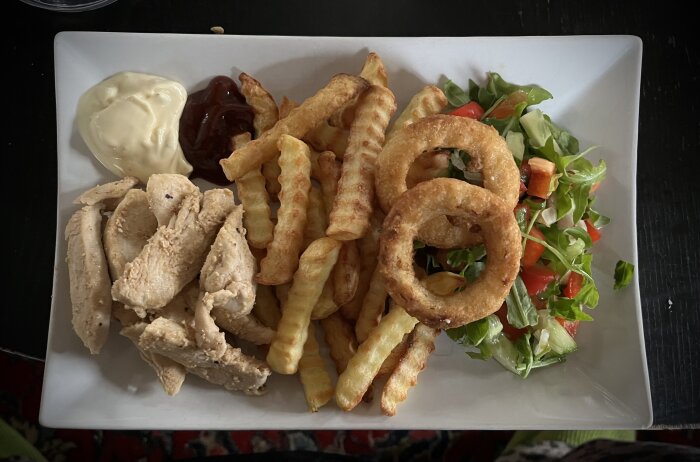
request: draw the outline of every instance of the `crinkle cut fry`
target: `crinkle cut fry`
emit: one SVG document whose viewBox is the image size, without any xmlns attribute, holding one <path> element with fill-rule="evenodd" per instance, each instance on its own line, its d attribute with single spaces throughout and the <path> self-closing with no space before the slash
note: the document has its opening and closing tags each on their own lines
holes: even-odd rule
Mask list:
<svg viewBox="0 0 700 462">
<path fill-rule="evenodd" d="M 273 127 L 278 120 L 278 109 L 273 97 L 256 79 L 245 73 L 240 73 L 239 78 L 241 83 L 240 90 L 248 104 L 253 108 L 254 116 L 253 122 L 256 138 L 258 138 L 266 131 Z"/>
<path fill-rule="evenodd" d="M 358 287 L 360 266 L 360 256 L 356 241 L 344 241 L 340 254 L 332 275 L 334 291 L 333 299 L 338 306 L 344 305 L 353 299 Z"/>
<path fill-rule="evenodd" d="M 446 107 L 448 102 L 446 97 L 440 88 L 433 85 L 428 85 L 423 88 L 411 98 L 408 104 L 396 120 L 391 128 L 387 133 L 386 138 L 387 142 L 396 135 L 399 131 L 425 117 L 439 113 Z"/>
<path fill-rule="evenodd" d="M 263 249 L 272 241 L 274 226 L 271 216 L 270 198 L 266 188 L 266 180 L 259 167 L 250 171 L 236 181 L 237 192 L 245 212 L 243 220 L 246 231 L 246 239 L 252 248 Z M 251 141 L 250 134 L 246 133 L 234 136 L 233 141 L 234 149 L 238 149 Z"/>
<path fill-rule="evenodd" d="M 400 342 L 404 335 L 413 329 L 418 320 L 407 314 L 405 310 L 399 306 L 394 306 L 364 342 L 359 345 L 357 353 L 350 360 L 346 369 L 338 378 L 335 396 L 336 402 L 341 409 L 348 411 L 354 408 L 362 399 L 378 372 L 383 362 L 388 356 L 393 348 Z"/>
<path fill-rule="evenodd" d="M 272 287 L 258 284 L 256 290 L 256 298 L 252 313 L 263 325 L 275 331 L 281 317 L 281 314 L 278 301 L 274 294 Z"/>
<path fill-rule="evenodd" d="M 306 338 L 312 309 L 321 294 L 325 283 L 337 259 L 341 245 L 338 241 L 328 238 L 321 238 L 311 243 L 301 256 L 297 270 L 286 300 L 283 304 L 282 317 L 279 322 L 276 334 L 268 352 L 267 361 L 272 370 L 281 374 L 293 374 L 297 371 Z"/>
<path fill-rule="evenodd" d="M 368 84 L 363 78 L 343 74 L 338 74 L 332 78 L 330 82 L 313 96 L 306 100 L 285 118 L 279 121 L 259 138 L 232 153 L 230 157 L 219 161 L 229 181 L 234 181 L 249 171 L 274 158 L 277 153 L 277 140 L 285 134 L 300 138 L 328 117 L 345 103 L 364 90 Z"/>
<path fill-rule="evenodd" d="M 396 108 L 394 95 L 388 88 L 377 86 L 373 86 L 361 95 L 351 130 L 347 149 L 344 158 L 341 175 L 327 231 L 328 236 L 344 241 L 358 239 L 368 231 L 370 217 L 373 209 L 375 165 L 377 157 L 384 143 L 384 132 Z"/>
<path fill-rule="evenodd" d="M 358 344 L 354 334 L 352 325 L 338 313 L 334 313 L 320 321 L 322 327 L 324 332 L 324 337 L 329 349 L 329 353 L 336 366 L 336 370 L 338 374 L 342 373 L 346 368 L 349 360 L 356 352 Z"/>
<path fill-rule="evenodd" d="M 388 75 L 381 57 L 375 52 L 369 52 L 367 57 L 359 75 L 373 85 L 388 87 Z M 329 119 L 330 124 L 337 127 L 349 128 L 354 120 L 357 103 L 357 98 L 345 104 L 342 108 L 335 112 Z"/>
<path fill-rule="evenodd" d="M 329 375 L 326 369 L 323 359 L 320 354 L 319 347 L 316 337 L 314 323 L 309 323 L 307 338 L 303 348 L 303 353 L 299 363 L 299 371 L 300 379 L 304 389 L 305 396 L 311 412 L 316 412 L 323 406 L 328 403 L 333 396 L 334 389 Z"/>
<path fill-rule="evenodd" d="M 409 388 L 416 384 L 418 375 L 424 368 L 429 356 L 435 348 L 434 341 L 441 331 L 429 327 L 419 322 L 415 327 L 410 337 L 408 348 L 391 374 L 384 387 L 381 399 L 381 408 L 383 413 L 391 416 L 395 415 L 397 405 L 406 399 Z"/>
<path fill-rule="evenodd" d="M 355 327 L 356 336 L 359 342 L 364 341 L 372 330 L 378 325 L 384 313 L 387 294 L 383 276 L 379 268 L 375 268 L 371 278 L 368 291 L 365 295 L 361 310 L 360 310 Z"/>
<path fill-rule="evenodd" d="M 306 225 L 308 197 L 311 185 L 310 176 L 310 165 L 309 150 L 305 143 L 289 135 L 281 135 L 278 143 L 281 152 L 280 161 L 282 172 L 279 178 L 282 188 L 280 195 L 280 207 L 277 214 L 277 223 L 274 229 L 273 239 L 268 246 L 266 256 L 261 260 L 259 272 L 256 276 L 256 282 L 268 285 L 276 285 L 288 282 L 292 279 L 298 263 L 298 257 L 302 249 L 304 229 Z"/>
<path fill-rule="evenodd" d="M 384 215 L 380 208 L 376 207 L 370 219 L 370 228 L 367 234 L 360 239 L 356 241 L 360 257 L 360 266 L 358 284 L 353 299 L 341 306 L 341 311 L 344 317 L 350 320 L 356 320 L 361 309 L 366 294 L 369 288 L 372 275 L 377 264 L 377 257 L 379 249 L 379 236 L 381 232 L 382 223 L 384 219 Z"/>
</svg>

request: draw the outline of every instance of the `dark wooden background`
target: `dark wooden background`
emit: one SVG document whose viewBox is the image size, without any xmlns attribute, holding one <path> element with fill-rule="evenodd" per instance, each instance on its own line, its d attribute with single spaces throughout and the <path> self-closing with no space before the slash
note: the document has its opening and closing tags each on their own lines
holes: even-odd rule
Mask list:
<svg viewBox="0 0 700 462">
<path fill-rule="evenodd" d="M 5 276 L 3 305 L 0 309 L 0 347 L 43 358 L 45 353 L 54 260 L 56 188 L 56 146 L 53 47 L 53 35 L 64 30 L 195 33 L 208 35 L 210 26 L 222 25 L 228 34 L 350 36 L 456 36 L 630 34 L 640 36 L 644 43 L 639 134 L 637 191 L 639 272 L 655 425 L 689 426 L 700 423 L 700 274 L 700 190 L 699 184 L 700 128 L 700 54 L 695 44 L 698 26 L 693 14 L 674 2 L 586 0 L 418 1 L 351 1 L 119 0 L 110 6 L 92 12 L 73 14 L 48 12 L 11 0 L 4 2 L 4 35 L 5 115 L 10 122 L 2 136 L 4 172 L 4 207 L 10 211 L 4 224 Z"/>
</svg>

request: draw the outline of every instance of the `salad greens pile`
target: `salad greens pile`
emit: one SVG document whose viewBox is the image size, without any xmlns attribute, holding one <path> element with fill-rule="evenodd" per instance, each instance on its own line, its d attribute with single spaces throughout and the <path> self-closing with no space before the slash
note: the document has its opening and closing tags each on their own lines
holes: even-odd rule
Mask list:
<svg viewBox="0 0 700 462">
<path fill-rule="evenodd" d="M 445 83 L 444 92 L 455 115 L 475 118 L 495 128 L 505 140 L 521 173 L 521 200 L 514 213 L 522 235 L 523 255 L 520 271 L 500 311 L 485 318 L 447 332 L 452 339 L 469 348 L 468 356 L 484 360 L 494 358 L 508 370 L 525 378 L 531 370 L 563 361 L 577 347 L 574 338 L 579 322 L 593 319 L 587 311 L 598 306 L 599 293 L 591 273 L 591 247 L 600 237 L 600 229 L 611 221 L 595 209 L 595 196 L 591 195 L 606 176 L 606 164 L 602 160 L 596 164 L 585 158 L 595 147 L 580 150 L 578 139 L 534 106 L 553 97 L 548 91 L 536 85 L 518 85 L 507 82 L 497 73 L 488 73 L 487 83 L 483 87 L 471 80 L 466 91 L 450 80 Z M 476 280 L 489 258 L 482 244 L 468 249 L 440 251 L 416 242 L 418 260 L 424 262 L 427 273 L 446 270 L 459 273 L 468 281 Z M 482 185 L 481 173 L 470 168 L 470 153 L 451 148 L 450 164 L 446 176 Z M 632 279 L 633 265 L 621 261 L 616 269 L 616 289 Z"/>
</svg>

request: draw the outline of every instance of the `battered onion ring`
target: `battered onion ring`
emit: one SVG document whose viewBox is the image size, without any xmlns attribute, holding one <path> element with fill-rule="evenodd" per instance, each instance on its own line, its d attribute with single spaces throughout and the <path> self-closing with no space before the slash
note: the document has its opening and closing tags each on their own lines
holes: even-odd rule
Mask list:
<svg viewBox="0 0 700 462">
<path fill-rule="evenodd" d="M 502 304 L 518 273 L 521 254 L 520 232 L 511 207 L 493 193 L 457 179 L 439 178 L 419 184 L 399 197 L 384 222 L 380 242 L 379 264 L 388 292 L 396 303 L 404 307 L 407 312 L 428 326 L 441 329 L 459 326 L 482 318 L 497 311 Z M 452 215 L 466 218 L 480 226 L 487 253 L 486 267 L 477 280 L 465 287 L 464 291 L 448 296 L 436 295 L 427 290 L 416 277 L 413 267 L 413 241 L 422 225 L 444 215 Z"/>
<path fill-rule="evenodd" d="M 519 196 L 519 172 L 505 141 L 494 128 L 469 118 L 438 114 L 421 119 L 405 128 L 394 136 L 384 147 L 378 158 L 376 170 L 376 192 L 383 210 L 387 213 L 399 196 L 407 190 L 406 179 L 410 166 L 422 153 L 432 151 L 438 148 L 458 148 L 466 151 L 483 166 L 482 172 L 484 187 L 501 198 L 511 210 L 517 205 Z M 418 234 L 419 239 L 429 245 L 441 248 L 464 248 L 479 242 L 478 228 L 452 225 L 445 217 L 436 217 L 433 221 L 427 224 Z"/>
</svg>

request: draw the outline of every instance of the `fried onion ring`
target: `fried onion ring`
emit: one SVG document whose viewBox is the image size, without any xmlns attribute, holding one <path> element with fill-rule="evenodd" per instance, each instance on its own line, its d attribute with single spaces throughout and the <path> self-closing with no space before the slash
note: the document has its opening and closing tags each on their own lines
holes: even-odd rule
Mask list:
<svg viewBox="0 0 700 462">
<path fill-rule="evenodd" d="M 502 304 L 518 273 L 521 254 L 520 232 L 510 206 L 493 193 L 457 179 L 439 178 L 421 183 L 400 196 L 385 219 L 380 240 L 379 264 L 388 292 L 396 303 L 404 307 L 407 312 L 428 326 L 442 329 L 460 326 L 482 318 L 497 311 Z M 479 225 L 487 253 L 486 267 L 477 280 L 465 287 L 463 291 L 447 296 L 436 295 L 427 290 L 416 277 L 413 267 L 413 241 L 424 224 L 444 215 L 462 216 Z"/>
<path fill-rule="evenodd" d="M 439 148 L 458 148 L 466 151 L 483 167 L 482 172 L 485 188 L 500 197 L 511 210 L 517 205 L 519 194 L 519 172 L 505 141 L 494 128 L 469 118 L 438 114 L 426 117 L 406 127 L 389 140 L 378 157 L 376 173 L 376 192 L 383 211 L 388 212 L 399 196 L 407 190 L 407 176 L 410 166 L 422 153 L 432 151 Z M 462 248 L 470 246 L 480 241 L 477 227 L 453 225 L 444 217 L 437 217 L 420 230 L 417 237 L 429 245 L 441 248 Z"/>
</svg>

